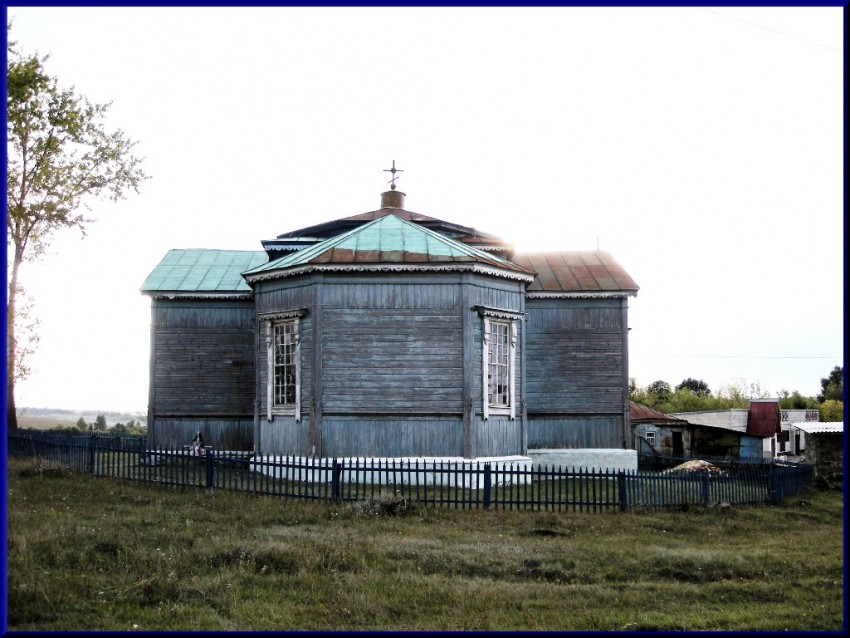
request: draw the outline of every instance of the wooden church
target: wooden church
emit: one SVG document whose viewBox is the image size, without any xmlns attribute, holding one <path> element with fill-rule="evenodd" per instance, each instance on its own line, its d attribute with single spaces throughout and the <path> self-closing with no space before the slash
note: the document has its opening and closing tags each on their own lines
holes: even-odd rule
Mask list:
<svg viewBox="0 0 850 638">
<path fill-rule="evenodd" d="M 631 448 L 628 387 L 628 297 L 637 295 L 638 286 L 610 255 L 601 251 L 516 254 L 504 240 L 472 228 L 406 210 L 405 195 L 391 186 L 377 210 L 289 232 L 262 242 L 262 251 L 175 249 L 168 252 L 143 283 L 142 292 L 151 297 L 151 346 L 148 430 L 151 445 L 185 446 L 200 431 L 205 443 L 218 449 L 251 450 L 262 456 L 290 455 L 318 457 L 507 457 L 538 449 Z"/>
</svg>

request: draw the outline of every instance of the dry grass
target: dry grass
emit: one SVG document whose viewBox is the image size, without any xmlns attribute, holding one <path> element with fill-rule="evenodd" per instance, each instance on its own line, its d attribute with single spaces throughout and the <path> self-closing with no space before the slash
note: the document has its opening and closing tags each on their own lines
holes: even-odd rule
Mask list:
<svg viewBox="0 0 850 638">
<path fill-rule="evenodd" d="M 350 504 L 308 503 L 230 493 L 139 485 L 53 471 L 12 459 L 8 471 L 9 628 L 13 630 L 577 630 L 703 630 L 724 631 L 841 630 L 843 626 L 843 502 L 839 492 L 810 492 L 775 507 L 734 508 L 730 510 L 692 508 L 688 513 L 590 514 L 436 510 L 398 501 L 389 493 L 369 502 Z"/>
</svg>

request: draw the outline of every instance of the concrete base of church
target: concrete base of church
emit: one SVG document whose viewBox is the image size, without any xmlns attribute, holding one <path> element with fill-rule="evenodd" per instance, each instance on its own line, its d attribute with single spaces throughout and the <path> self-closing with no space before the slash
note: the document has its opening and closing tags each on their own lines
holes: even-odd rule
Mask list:
<svg viewBox="0 0 850 638">
<path fill-rule="evenodd" d="M 528 449 L 528 456 L 534 466 L 561 467 L 565 469 L 600 470 L 614 471 L 618 470 L 637 471 L 637 451 L 632 449 Z"/>
<path fill-rule="evenodd" d="M 340 468 L 340 484 L 351 483 L 381 485 L 391 489 L 393 485 L 430 485 L 482 489 L 484 485 L 484 464 L 490 464 L 495 471 L 498 466 L 500 473 L 493 473 L 492 485 L 521 484 L 528 482 L 528 473 L 533 461 L 526 456 L 481 457 L 472 459 L 456 457 L 345 458 L 336 459 L 322 458 L 269 456 L 253 458 L 249 465 L 251 471 L 261 473 L 274 478 L 302 482 L 331 483 L 334 460 Z M 515 470 L 517 474 L 501 473 L 502 469 Z"/>
</svg>

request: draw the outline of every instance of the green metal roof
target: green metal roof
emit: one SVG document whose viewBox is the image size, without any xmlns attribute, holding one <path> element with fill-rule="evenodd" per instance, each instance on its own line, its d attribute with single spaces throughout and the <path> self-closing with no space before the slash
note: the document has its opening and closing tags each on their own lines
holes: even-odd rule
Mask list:
<svg viewBox="0 0 850 638">
<path fill-rule="evenodd" d="M 418 264 L 440 262 L 475 262 L 513 271 L 528 272 L 523 268 L 483 251 L 451 239 L 421 226 L 404 220 L 394 215 L 386 215 L 343 234 L 254 268 L 244 273 L 248 275 L 310 264 L 404 263 Z"/>
<path fill-rule="evenodd" d="M 141 288 L 142 292 L 250 292 L 251 288 L 247 285 L 242 277 L 242 272 L 265 263 L 269 256 L 263 251 L 239 251 L 196 249 L 174 249 L 169 251 L 147 278 Z"/>
</svg>

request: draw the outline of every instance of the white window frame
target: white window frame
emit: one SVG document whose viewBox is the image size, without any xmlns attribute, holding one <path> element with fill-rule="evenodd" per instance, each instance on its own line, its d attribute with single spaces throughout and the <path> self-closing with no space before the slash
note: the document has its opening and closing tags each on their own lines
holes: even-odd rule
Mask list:
<svg viewBox="0 0 850 638">
<path fill-rule="evenodd" d="M 517 401 L 516 392 L 516 346 L 517 342 L 518 322 L 523 317 L 521 313 L 476 307 L 483 317 L 482 336 L 482 393 L 483 419 L 487 420 L 491 415 L 506 415 L 512 419 L 516 418 Z M 508 405 L 493 405 L 490 401 L 490 356 L 491 350 L 496 344 L 492 341 L 491 330 L 492 325 L 503 325 L 507 327 L 508 371 Z"/>
<path fill-rule="evenodd" d="M 292 312 L 269 315 L 261 318 L 265 325 L 265 333 L 267 368 L 266 397 L 266 417 L 268 421 L 272 421 L 275 415 L 283 415 L 294 416 L 296 423 L 301 421 L 301 369 L 302 365 L 301 356 L 300 319 L 304 311 L 294 311 Z M 287 325 L 291 325 L 294 344 L 293 360 L 295 371 L 294 403 L 275 404 L 275 367 L 276 328 Z"/>
</svg>

